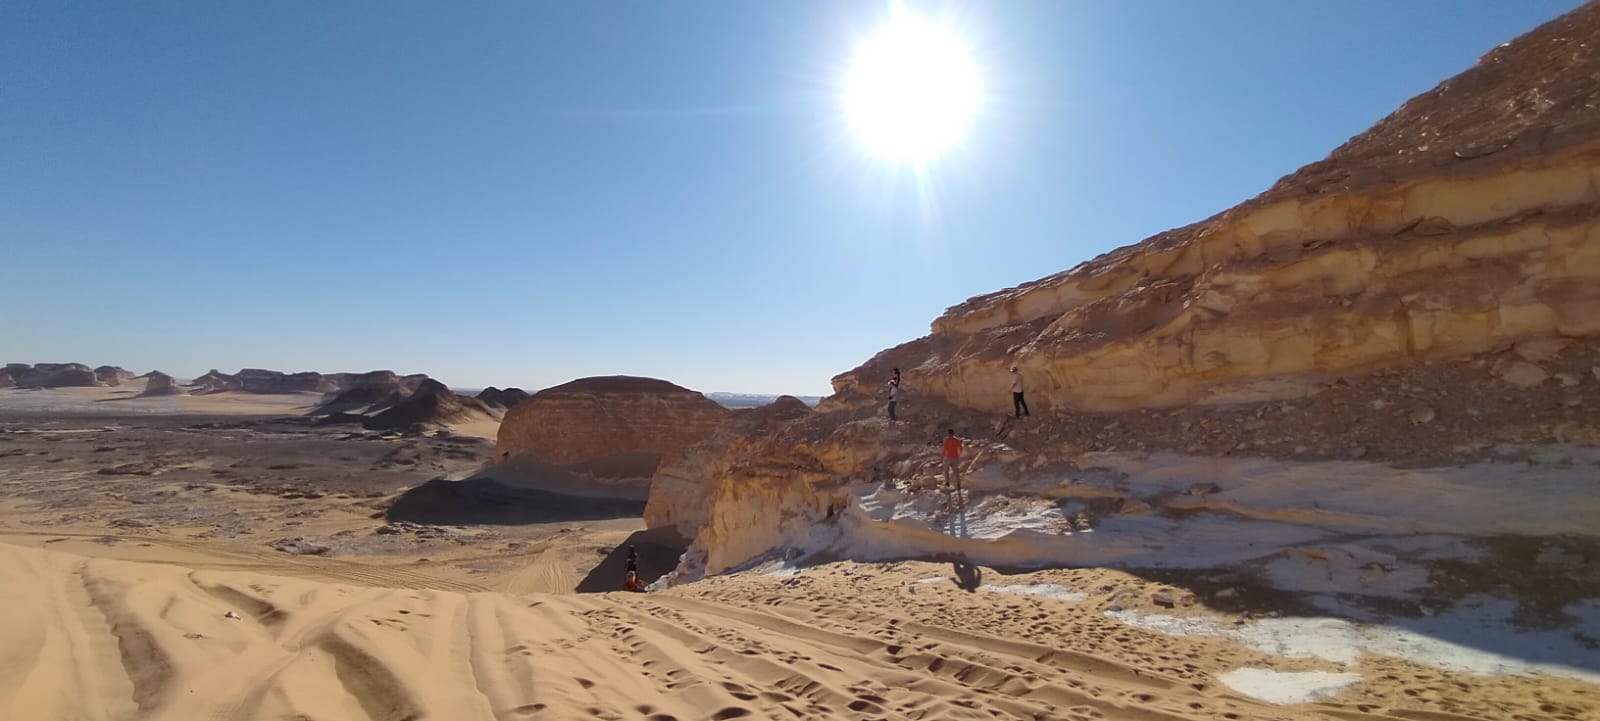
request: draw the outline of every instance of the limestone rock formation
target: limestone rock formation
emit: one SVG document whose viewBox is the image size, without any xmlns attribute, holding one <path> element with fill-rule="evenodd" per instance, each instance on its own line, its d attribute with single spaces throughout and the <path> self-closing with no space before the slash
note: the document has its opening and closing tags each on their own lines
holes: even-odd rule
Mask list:
<svg viewBox="0 0 1600 721">
<path fill-rule="evenodd" d="M 894 366 L 912 370 L 908 383 L 920 393 L 972 408 L 1004 412 L 1009 406 L 1007 368 L 1021 366 L 1034 410 L 1123 410 L 1304 395 L 1314 380 L 1474 354 L 1541 337 L 1590 337 L 1600 334 L 1600 42 L 1600 8 L 1590 4 L 1486 54 L 1476 66 L 1414 99 L 1322 160 L 1287 176 L 1261 195 L 1214 217 L 1109 253 L 1057 275 L 968 300 L 936 319 L 931 335 L 885 352 L 834 380 L 837 402 L 862 402 Z"/>
<path fill-rule="evenodd" d="M 497 435 L 497 452 L 500 457 L 530 456 L 549 463 L 568 466 L 582 465 L 581 470 L 597 476 L 649 479 L 662 456 L 709 437 L 731 413 L 698 393 L 663 380 L 623 376 L 584 378 L 540 391 L 508 410 Z"/>
<path fill-rule="evenodd" d="M 367 414 L 380 412 L 392 407 L 412 394 L 426 377 L 424 376 L 415 384 L 408 383 L 392 371 L 380 370 L 357 374 L 330 374 L 327 378 L 339 386 L 339 390 L 330 395 L 310 415 L 327 415 L 341 413 Z"/>
<path fill-rule="evenodd" d="M 114 366 L 104 365 L 93 369 L 97 379 L 101 384 L 108 386 L 120 386 L 123 382 L 133 380 L 136 376 L 132 373 L 120 367 Z"/>
<path fill-rule="evenodd" d="M 302 392 L 326 393 L 337 391 L 338 386 L 325 378 L 322 374 L 315 372 L 286 373 L 260 369 L 243 369 L 236 375 L 239 385 L 239 390 L 250 393 L 267 394 L 278 394 Z"/>
<path fill-rule="evenodd" d="M 974 452 L 967 464 L 983 482 L 1003 487 L 1030 479 L 1056 479 L 1081 453 L 1170 451 L 1220 458 L 1235 454 L 1289 458 L 1454 463 L 1495 460 L 1516 444 L 1600 444 L 1600 214 L 1600 28 L 1600 4 L 1591 3 L 1485 55 L 1475 67 L 1414 99 L 1328 156 L 1284 178 L 1258 197 L 1208 219 L 1114 251 L 1059 274 L 966 301 L 934 321 L 931 335 L 894 347 L 834 379 L 835 392 L 812 413 L 699 445 L 662 467 L 647 513 L 651 524 L 697 528 L 682 573 L 717 573 L 781 549 L 816 547 L 818 535 L 847 526 L 870 534 L 860 514 L 836 528 L 839 491 L 877 483 L 904 489 L 929 479 L 942 426 L 958 427 Z M 917 406 L 893 425 L 881 418 L 882 385 L 893 367 L 901 368 Z M 1106 512 L 1145 513 L 1161 498 L 1118 497 L 1114 478 L 1087 501 Z M 1023 370 L 1034 418 L 1010 421 L 1009 367 Z"/>
<path fill-rule="evenodd" d="M 14 386 L 26 388 L 87 387 L 102 385 L 93 368 L 77 363 L 43 363 L 32 365 L 16 363 L 6 364 L 4 371 Z"/>
<path fill-rule="evenodd" d="M 152 371 L 145 376 L 147 380 L 145 390 L 140 394 L 144 396 L 175 395 L 185 392 L 174 377 L 158 371 Z"/>
<path fill-rule="evenodd" d="M 405 429 L 418 425 L 437 425 L 484 420 L 492 420 L 495 416 L 494 411 L 480 401 L 460 396 L 452 392 L 443 384 L 435 380 L 429 379 L 422 382 L 415 392 L 366 420 L 363 426 L 372 430 Z"/>
<path fill-rule="evenodd" d="M 813 410 L 799 398 L 783 395 L 771 404 L 736 414 L 712 435 L 699 443 L 678 449 L 665 455 L 651 480 L 648 503 L 644 511 L 644 519 L 648 528 L 675 526 L 684 537 L 692 537 L 705 521 L 716 486 L 707 480 L 725 478 L 735 473 L 750 470 L 739 461 L 750 456 L 752 446 L 779 426 L 809 415 Z"/>
<path fill-rule="evenodd" d="M 237 377 L 223 373 L 216 369 L 211 369 L 205 374 L 194 379 L 190 383 L 191 392 L 199 394 L 224 392 L 238 390 L 240 386 Z"/>
<path fill-rule="evenodd" d="M 476 397 L 480 400 L 495 406 L 508 409 L 527 399 L 530 395 L 520 388 L 512 387 L 501 389 L 491 386 L 478 393 Z"/>
</svg>

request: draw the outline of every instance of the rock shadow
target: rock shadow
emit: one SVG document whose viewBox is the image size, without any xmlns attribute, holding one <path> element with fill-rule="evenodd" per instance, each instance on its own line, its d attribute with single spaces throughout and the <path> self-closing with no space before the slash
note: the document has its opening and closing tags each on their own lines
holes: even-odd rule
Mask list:
<svg viewBox="0 0 1600 721">
<path fill-rule="evenodd" d="M 675 568 L 690 542 L 681 536 L 675 527 L 664 527 L 632 533 L 628 539 L 616 547 L 578 583 L 575 589 L 577 593 L 597 593 L 623 590 L 626 567 L 627 548 L 631 545 L 638 551 L 638 573 L 641 580 L 648 584 Z"/>
<path fill-rule="evenodd" d="M 598 498 L 504 485 L 493 479 L 480 477 L 459 481 L 435 479 L 402 493 L 386 511 L 386 520 L 435 525 L 513 525 L 642 517 L 645 501 L 620 498 Z"/>
</svg>

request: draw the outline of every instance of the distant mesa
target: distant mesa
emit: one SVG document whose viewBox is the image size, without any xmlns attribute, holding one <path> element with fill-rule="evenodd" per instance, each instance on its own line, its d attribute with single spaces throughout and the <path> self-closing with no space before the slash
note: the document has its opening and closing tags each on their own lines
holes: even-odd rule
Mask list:
<svg viewBox="0 0 1600 721">
<path fill-rule="evenodd" d="M 822 399 L 820 396 L 784 396 L 765 394 L 735 393 L 724 392 L 706 392 L 706 397 L 725 407 L 733 409 L 742 409 L 757 408 L 771 404 L 784 397 L 796 399 L 811 407 L 816 407 Z"/>
<path fill-rule="evenodd" d="M 373 414 L 389 409 L 416 390 L 427 376 L 409 376 L 403 379 L 392 371 L 381 370 L 358 374 L 334 374 L 341 389 L 323 402 L 313 411 L 311 415 L 354 414 Z M 413 377 L 418 380 L 410 382 Z"/>
<path fill-rule="evenodd" d="M 490 386 L 479 393 L 475 398 L 488 404 L 504 409 L 511 408 L 530 397 L 528 393 L 520 388 L 510 387 L 503 390 Z"/>
<path fill-rule="evenodd" d="M 41 388 L 72 387 L 94 387 L 102 384 L 94 369 L 80 363 L 44 363 L 33 365 L 17 363 L 8 363 L 0 373 L 4 375 L 0 380 L 0 387 Z"/>
<path fill-rule="evenodd" d="M 413 390 L 427 377 L 420 374 L 401 377 L 390 371 L 373 371 L 365 373 L 342 373 L 324 374 L 316 372 L 287 373 L 279 371 L 246 368 L 235 374 L 229 374 L 213 369 L 191 381 L 189 386 L 194 393 L 238 392 L 262 394 L 319 393 L 323 394 L 338 393 L 356 389 L 382 387 L 385 394 L 401 388 Z"/>
<path fill-rule="evenodd" d="M 503 460 L 524 456 L 564 467 L 602 482 L 644 488 L 663 456 L 707 438 L 733 413 L 695 391 L 659 379 L 627 376 L 586 377 L 539 391 L 508 410 L 497 435 L 497 455 Z"/>
<path fill-rule="evenodd" d="M 415 391 L 386 409 L 367 419 L 363 424 L 365 428 L 372 430 L 406 429 L 419 425 L 425 426 L 491 420 L 496 418 L 496 412 L 480 400 L 456 395 L 443 384 L 430 378 L 422 381 Z"/>
<path fill-rule="evenodd" d="M 152 371 L 145 375 L 146 381 L 145 390 L 139 395 L 148 396 L 180 395 L 186 392 L 174 377 L 159 371 Z"/>
<path fill-rule="evenodd" d="M 115 366 L 104 365 L 94 369 L 94 374 L 100 383 L 107 386 L 119 386 L 124 382 L 134 380 L 137 376 L 128 370 Z"/>
<path fill-rule="evenodd" d="M 216 369 L 212 369 L 205 374 L 194 379 L 190 383 L 191 392 L 196 394 L 213 393 L 238 390 L 240 386 L 236 376 L 222 373 Z"/>
<path fill-rule="evenodd" d="M 243 369 L 236 376 L 239 383 L 239 390 L 250 393 L 267 394 L 279 394 L 309 392 L 314 393 L 325 393 L 337 391 L 339 387 L 319 373 L 311 372 L 286 373 L 260 369 Z"/>
</svg>

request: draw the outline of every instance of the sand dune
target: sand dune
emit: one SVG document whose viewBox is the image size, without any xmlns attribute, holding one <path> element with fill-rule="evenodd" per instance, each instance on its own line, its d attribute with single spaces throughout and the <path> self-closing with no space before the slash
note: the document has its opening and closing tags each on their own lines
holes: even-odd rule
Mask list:
<svg viewBox="0 0 1600 721">
<path fill-rule="evenodd" d="M 0 719 L 651 719 L 818 718 L 970 719 L 1009 718 L 1100 719 L 1414 718 L 1432 704 L 1431 718 L 1463 718 L 1437 708 L 1462 680 L 1444 672 L 1369 674 L 1357 684 L 1363 705 L 1340 703 L 1338 685 L 1312 705 L 1278 706 L 1244 697 L 1213 676 L 1247 665 L 1251 678 L 1286 670 L 1299 685 L 1322 670 L 1315 661 L 1280 659 L 1218 640 L 1164 637 L 1117 623 L 1094 610 L 1047 597 L 963 592 L 950 583 L 917 583 L 937 566 L 836 564 L 782 575 L 746 574 L 659 594 L 523 595 L 361 587 L 243 573 L 99 559 L 0 545 L 6 614 L 0 617 Z M 1581 718 L 1595 706 L 1577 695 L 1560 702 L 1566 681 L 1545 679 L 1536 686 L 1499 676 L 1483 683 L 1482 707 L 1540 718 Z"/>
</svg>

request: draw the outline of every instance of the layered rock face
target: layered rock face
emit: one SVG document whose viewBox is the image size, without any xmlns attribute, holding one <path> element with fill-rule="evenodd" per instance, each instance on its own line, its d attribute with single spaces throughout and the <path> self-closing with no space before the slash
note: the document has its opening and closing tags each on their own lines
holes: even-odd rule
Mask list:
<svg viewBox="0 0 1600 721">
<path fill-rule="evenodd" d="M 9 386 L 29 388 L 34 387 L 90 387 L 102 385 L 93 368 L 77 363 L 42 363 L 34 365 L 15 363 L 5 365 L 4 374 L 9 380 Z M 0 381 L 0 386 L 6 385 L 6 381 Z"/>
<path fill-rule="evenodd" d="M 550 463 L 571 466 L 580 464 L 597 475 L 649 478 L 662 456 L 708 438 L 732 413 L 701 394 L 663 380 L 622 376 L 583 378 L 537 392 L 508 411 L 498 431 L 497 450 L 499 457 L 528 456 Z"/>
<path fill-rule="evenodd" d="M 339 391 L 338 386 L 320 373 L 312 372 L 285 373 L 277 371 L 258 369 L 242 369 L 236 376 L 240 390 L 251 393 L 268 394 L 277 394 L 303 392 L 325 393 Z"/>
<path fill-rule="evenodd" d="M 705 479 L 723 478 L 750 470 L 746 461 L 754 456 L 762 439 L 781 426 L 811 414 L 813 410 L 797 397 L 783 396 L 772 404 L 736 414 L 712 435 L 700 442 L 666 454 L 652 477 L 644 519 L 649 529 L 672 525 L 685 537 L 693 537 L 705 521 L 716 487 Z"/>
<path fill-rule="evenodd" d="M 956 426 L 975 452 L 967 463 L 993 489 L 1062 476 L 1082 453 L 1176 451 L 1202 456 L 1255 455 L 1302 460 L 1353 459 L 1453 465 L 1506 458 L 1516 444 L 1600 444 L 1600 235 L 1600 42 L 1600 4 L 1591 3 L 1483 56 L 1477 66 L 1413 100 L 1324 159 L 1287 176 L 1262 195 L 1202 222 L 1155 236 L 1059 274 L 962 303 L 935 320 L 931 335 L 888 350 L 834 380 L 835 393 L 814 413 L 702 444 L 663 467 L 647 515 L 653 525 L 699 526 L 682 572 L 717 573 L 778 549 L 816 547 L 843 489 L 879 481 L 913 489 L 930 477 L 942 426 Z M 882 386 L 896 366 L 918 402 L 898 425 L 879 419 Z M 1109 487 L 1083 503 L 1121 513 L 1150 513 L 1149 504 Z M 1035 418 L 1012 424 L 1009 373 L 1021 367 Z"/>
<path fill-rule="evenodd" d="M 1008 367 L 1021 366 L 1034 410 L 1123 410 L 1304 395 L 1309 381 L 1478 353 L 1539 337 L 1587 337 L 1600 334 L 1600 42 L 1600 9 L 1590 4 L 1488 54 L 1475 67 L 1413 100 L 1321 161 L 1293 173 L 1256 198 L 1199 223 L 1167 232 L 1047 278 L 966 301 L 934 321 L 932 335 L 888 351 L 833 381 L 839 402 L 859 402 L 874 392 L 893 365 L 907 370 L 912 389 L 962 406 L 993 411 L 1009 409 Z"/>
</svg>

